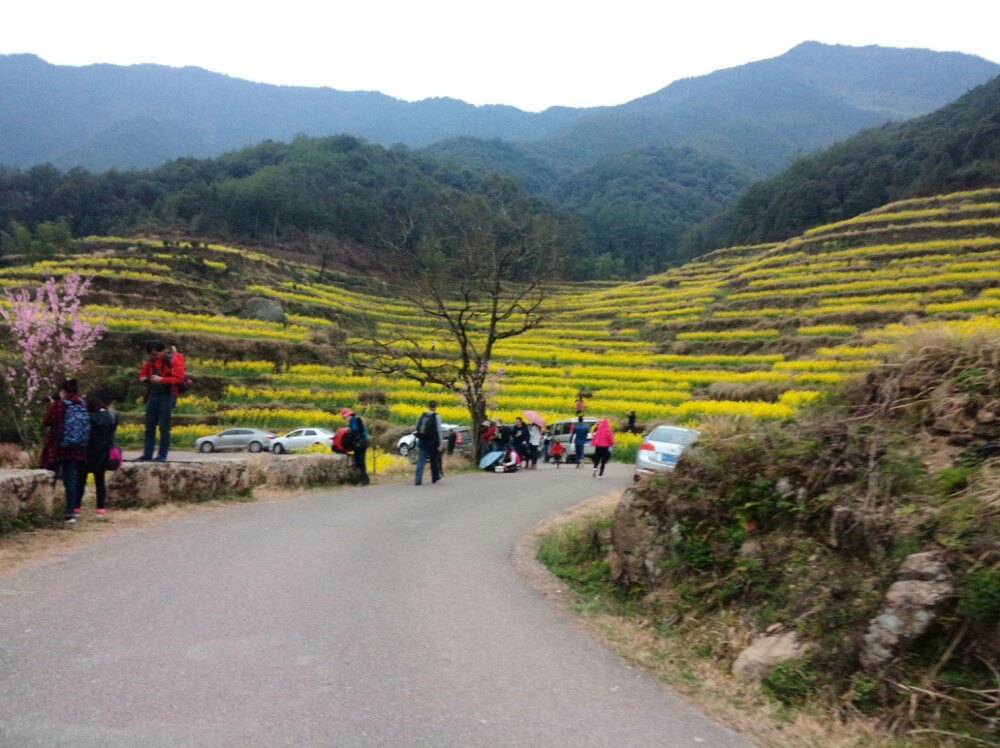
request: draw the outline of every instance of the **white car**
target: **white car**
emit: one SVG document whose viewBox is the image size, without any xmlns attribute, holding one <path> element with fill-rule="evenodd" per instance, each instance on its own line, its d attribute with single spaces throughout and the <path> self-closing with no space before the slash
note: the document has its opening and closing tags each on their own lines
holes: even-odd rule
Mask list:
<svg viewBox="0 0 1000 748">
<path fill-rule="evenodd" d="M 322 428 L 299 428 L 275 439 L 271 443 L 271 451 L 276 454 L 280 454 L 298 449 L 306 448 L 316 444 L 332 447 L 333 432 Z"/>
<path fill-rule="evenodd" d="M 674 469 L 683 452 L 698 440 L 700 431 L 681 427 L 664 425 L 655 428 L 645 437 L 636 454 L 635 464 L 636 476 L 668 472 Z"/>
<path fill-rule="evenodd" d="M 565 451 L 563 459 L 567 463 L 575 461 L 575 448 L 573 430 L 578 422 L 578 418 L 556 420 L 550 427 L 553 440 L 561 443 Z M 594 429 L 598 422 L 597 418 L 584 416 L 583 422 L 589 430 L 584 447 L 584 458 L 594 455 L 595 449 L 591 442 Z"/>
</svg>

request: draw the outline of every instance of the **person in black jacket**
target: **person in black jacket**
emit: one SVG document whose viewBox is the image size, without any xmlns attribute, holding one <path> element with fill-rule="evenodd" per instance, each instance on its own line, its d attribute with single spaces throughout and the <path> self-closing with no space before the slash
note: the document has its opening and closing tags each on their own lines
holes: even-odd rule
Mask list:
<svg viewBox="0 0 1000 748">
<path fill-rule="evenodd" d="M 528 459 L 529 432 L 527 426 L 521 417 L 517 417 L 511 430 L 511 445 L 519 454 L 523 462 Z"/>
<path fill-rule="evenodd" d="M 432 483 L 437 483 L 443 476 L 441 466 L 441 455 L 443 448 L 441 441 L 441 418 L 436 412 L 437 402 L 432 400 L 428 404 L 428 410 L 420 416 L 415 427 L 416 442 L 419 448 L 419 456 L 416 464 L 415 485 L 421 485 L 425 466 L 429 461 L 431 469 Z"/>
<path fill-rule="evenodd" d="M 77 493 L 75 507 L 79 512 L 88 474 L 94 474 L 97 505 L 96 514 L 99 519 L 105 516 L 106 491 L 105 474 L 107 468 L 109 452 L 114 444 L 118 418 L 115 412 L 107 408 L 97 396 L 89 395 L 84 399 L 90 416 L 91 424 L 90 435 L 86 449 L 85 461 L 78 463 Z"/>
</svg>

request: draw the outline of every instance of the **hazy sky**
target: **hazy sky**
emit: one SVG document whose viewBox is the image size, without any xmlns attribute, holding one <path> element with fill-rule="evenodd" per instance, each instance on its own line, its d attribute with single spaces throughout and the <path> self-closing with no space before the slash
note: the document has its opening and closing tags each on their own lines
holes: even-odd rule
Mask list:
<svg viewBox="0 0 1000 748">
<path fill-rule="evenodd" d="M 345 90 L 377 90 L 407 101 L 445 95 L 477 104 L 504 103 L 535 111 L 554 105 L 584 106 L 620 103 L 660 89 L 671 81 L 778 55 L 806 39 L 835 44 L 913 47 L 966 52 L 1000 62 L 1000 3 L 990 0 L 926 3 L 873 0 L 835 2 L 759 0 L 616 1 L 506 0 L 499 2 L 436 0 L 395 0 L 230 2 L 177 0 L 168 3 L 112 0 L 11 2 L 0 13 L 0 53 L 31 52 L 55 64 L 81 65 L 99 62 L 122 64 L 146 62 L 175 66 L 194 65 L 236 77 L 269 83 L 329 87 Z"/>
</svg>

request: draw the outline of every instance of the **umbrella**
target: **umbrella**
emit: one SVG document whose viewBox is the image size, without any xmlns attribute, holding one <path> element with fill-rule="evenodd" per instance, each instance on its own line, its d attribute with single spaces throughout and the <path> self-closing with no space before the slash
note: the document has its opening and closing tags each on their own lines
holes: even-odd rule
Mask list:
<svg viewBox="0 0 1000 748">
<path fill-rule="evenodd" d="M 479 465 L 480 469 L 490 470 L 503 456 L 503 451 L 494 451 L 489 453 L 480 460 Z"/>
<path fill-rule="evenodd" d="M 524 418 L 543 429 L 547 428 L 547 423 L 541 415 L 534 411 L 530 410 L 525 410 L 523 413 Z"/>
</svg>

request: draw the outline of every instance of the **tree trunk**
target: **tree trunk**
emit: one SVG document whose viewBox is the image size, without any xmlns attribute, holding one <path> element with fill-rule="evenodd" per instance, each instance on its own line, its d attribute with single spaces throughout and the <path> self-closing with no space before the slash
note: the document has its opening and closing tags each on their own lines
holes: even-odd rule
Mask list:
<svg viewBox="0 0 1000 748">
<path fill-rule="evenodd" d="M 473 459 L 477 464 L 484 455 L 481 445 L 481 436 L 484 429 L 482 425 L 486 418 L 486 405 L 485 400 L 481 395 L 474 400 L 470 400 L 467 405 L 472 421 L 472 426 L 471 433 L 474 439 L 472 450 Z"/>
</svg>

